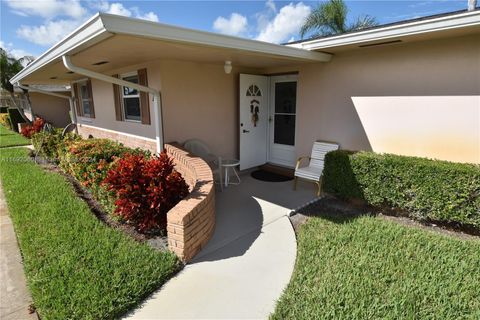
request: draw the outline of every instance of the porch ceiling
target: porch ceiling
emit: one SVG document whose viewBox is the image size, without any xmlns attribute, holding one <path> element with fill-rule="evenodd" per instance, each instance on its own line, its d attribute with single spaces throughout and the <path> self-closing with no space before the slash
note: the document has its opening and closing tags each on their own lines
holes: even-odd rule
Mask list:
<svg viewBox="0 0 480 320">
<path fill-rule="evenodd" d="M 123 67 L 136 65 L 155 60 L 179 60 L 223 65 L 226 60 L 231 60 L 234 67 L 265 68 L 313 62 L 329 61 L 331 56 L 327 54 L 251 40 L 192 30 L 107 14 L 97 14 L 69 36 L 50 49 L 12 79 L 12 82 L 20 81 L 25 84 L 53 84 L 66 83 L 82 77 L 68 72 L 61 60 L 62 55 L 70 55 L 75 65 L 95 71 L 105 73 Z M 103 61 L 109 62 L 101 65 L 93 65 Z"/>
<path fill-rule="evenodd" d="M 115 35 L 72 56 L 72 60 L 77 65 L 98 72 L 107 73 L 112 70 L 156 60 L 175 60 L 224 65 L 225 60 L 231 60 L 234 67 L 265 68 L 304 63 L 309 62 L 302 59 L 276 56 L 272 54 L 253 52 L 246 52 L 228 48 L 202 46 L 155 40 L 125 35 Z M 22 83 L 63 83 L 78 79 L 84 76 L 70 73 L 64 66 L 60 58 L 59 58 L 44 67 L 24 78 Z M 107 60 L 108 63 L 97 65 L 93 64 Z"/>
</svg>

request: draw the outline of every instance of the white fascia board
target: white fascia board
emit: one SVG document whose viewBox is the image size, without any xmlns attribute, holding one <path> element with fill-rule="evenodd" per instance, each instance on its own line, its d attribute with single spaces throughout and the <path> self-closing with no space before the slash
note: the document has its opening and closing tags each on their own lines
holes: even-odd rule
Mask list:
<svg viewBox="0 0 480 320">
<path fill-rule="evenodd" d="M 396 25 L 375 29 L 357 32 L 331 37 L 320 39 L 316 39 L 289 45 L 287 46 L 312 50 L 317 50 L 341 46 L 378 40 L 382 40 L 417 34 L 433 32 L 443 30 L 452 29 L 470 26 L 476 26 L 480 25 L 480 11 L 474 11 L 459 14 L 431 19 Z"/>
<path fill-rule="evenodd" d="M 98 13 L 85 23 L 48 50 L 17 74 L 9 81 L 13 84 L 19 82 L 24 78 L 49 63 L 60 58 L 66 54 L 71 54 L 101 41 L 114 35 L 107 32 Z"/>
<path fill-rule="evenodd" d="M 100 15 L 108 32 L 135 36 L 144 37 L 157 40 L 162 40 L 207 46 L 232 49 L 273 55 L 281 57 L 292 58 L 305 61 L 316 62 L 325 62 L 330 61 L 331 55 L 326 53 L 316 52 L 259 41 L 195 30 L 189 29 L 142 20 L 109 14 L 101 13 Z"/>
</svg>

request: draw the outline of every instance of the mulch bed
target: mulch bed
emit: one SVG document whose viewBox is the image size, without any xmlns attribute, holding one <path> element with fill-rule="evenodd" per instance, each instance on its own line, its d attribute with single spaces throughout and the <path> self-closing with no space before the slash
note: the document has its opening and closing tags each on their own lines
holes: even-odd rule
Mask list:
<svg viewBox="0 0 480 320">
<path fill-rule="evenodd" d="M 405 216 L 405 213 L 390 209 L 375 208 L 360 203 L 341 200 L 331 195 L 325 195 L 317 201 L 303 208 L 299 209 L 297 213 L 291 216 L 290 219 L 296 233 L 298 232 L 298 228 L 307 221 L 310 216 L 334 216 L 338 218 L 351 219 L 364 215 L 373 215 L 379 218 L 411 227 L 419 228 L 454 237 L 467 240 L 480 238 L 480 230 L 474 228 L 449 224 L 441 224 L 425 221 L 420 222 L 412 219 Z"/>
<path fill-rule="evenodd" d="M 168 251 L 168 241 L 166 235 L 153 235 L 140 233 L 132 226 L 121 222 L 115 219 L 105 211 L 103 207 L 92 195 L 89 191 L 85 188 L 72 176 L 66 173 L 55 164 L 46 160 L 38 155 L 36 157 L 32 151 L 30 155 L 35 162 L 45 170 L 57 173 L 64 177 L 70 184 L 78 197 L 84 201 L 88 206 L 91 212 L 101 221 L 110 227 L 121 231 L 138 242 L 145 242 L 154 249 L 162 251 Z"/>
</svg>

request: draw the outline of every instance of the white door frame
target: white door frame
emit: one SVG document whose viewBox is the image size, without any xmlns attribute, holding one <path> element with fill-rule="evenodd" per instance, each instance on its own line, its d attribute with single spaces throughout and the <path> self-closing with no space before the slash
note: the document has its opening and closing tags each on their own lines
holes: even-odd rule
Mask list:
<svg viewBox="0 0 480 320">
<path fill-rule="evenodd" d="M 270 86 L 269 77 L 264 75 L 240 74 L 239 89 L 239 143 L 240 165 L 240 170 L 247 169 L 265 164 L 267 161 L 268 132 L 269 128 L 268 124 L 269 108 Z M 252 87 L 258 93 L 262 95 L 248 95 Z M 254 113 L 259 116 L 255 122 L 254 117 L 253 109 L 258 110 Z"/>
<path fill-rule="evenodd" d="M 298 103 L 298 74 L 291 74 L 287 75 L 270 76 L 269 80 L 270 82 L 269 116 L 267 136 L 267 161 L 274 164 L 283 166 L 288 167 L 295 167 L 295 152 L 297 136 L 298 126 L 298 104 L 296 102 L 295 121 L 295 138 L 293 146 L 281 145 L 277 145 L 277 148 L 283 149 L 287 152 L 293 154 L 292 162 L 288 163 L 283 161 L 275 161 L 272 156 L 273 139 L 274 127 L 274 122 L 273 115 L 274 117 L 275 89 L 275 84 L 279 82 L 291 82 L 295 81 L 297 84 L 297 101 Z"/>
</svg>

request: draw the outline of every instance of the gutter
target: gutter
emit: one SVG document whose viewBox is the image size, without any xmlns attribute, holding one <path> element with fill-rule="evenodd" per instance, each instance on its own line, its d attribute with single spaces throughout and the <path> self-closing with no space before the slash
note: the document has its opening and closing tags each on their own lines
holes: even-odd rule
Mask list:
<svg viewBox="0 0 480 320">
<path fill-rule="evenodd" d="M 70 71 L 91 78 L 109 83 L 132 88 L 142 92 L 148 93 L 153 95 L 154 118 L 156 138 L 156 150 L 158 154 L 162 152 L 164 143 L 163 130 L 162 108 L 160 91 L 149 87 L 137 84 L 96 72 L 80 67 L 74 65 L 71 60 L 70 56 L 63 54 L 62 58 L 64 66 Z"/>
<path fill-rule="evenodd" d="M 28 91 L 41 93 L 47 95 L 53 96 L 69 100 L 70 111 L 72 115 L 71 118 L 73 124 L 77 124 L 76 114 L 75 112 L 74 103 L 74 99 L 75 98 L 64 95 L 40 89 L 22 85 L 19 81 L 14 85 L 16 86 L 23 89 Z"/>
<path fill-rule="evenodd" d="M 395 23 L 363 30 L 332 36 L 308 40 L 286 44 L 287 46 L 307 50 L 317 50 L 333 48 L 342 46 L 351 45 L 394 38 L 410 36 L 420 34 L 426 34 L 445 30 L 456 29 L 475 26 L 480 26 L 480 9 L 475 11 L 465 12 L 453 15 L 442 16 L 436 18 L 408 21 L 404 23 Z"/>
</svg>

